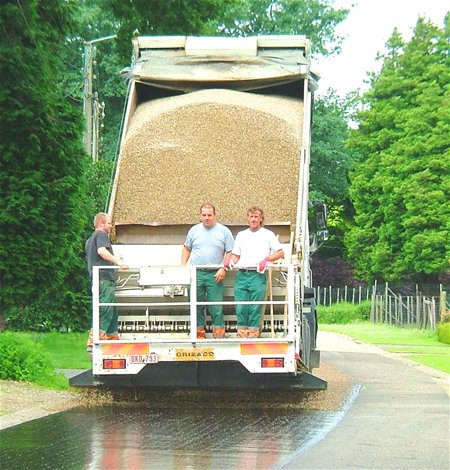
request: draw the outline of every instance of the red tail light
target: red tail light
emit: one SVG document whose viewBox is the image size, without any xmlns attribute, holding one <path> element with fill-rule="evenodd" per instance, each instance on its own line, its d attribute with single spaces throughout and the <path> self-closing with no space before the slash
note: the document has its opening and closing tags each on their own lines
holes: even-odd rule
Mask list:
<svg viewBox="0 0 450 470">
<path fill-rule="evenodd" d="M 283 368 L 284 366 L 284 358 L 262 358 L 261 361 L 261 367 L 264 368 Z"/>
<path fill-rule="evenodd" d="M 103 359 L 103 369 L 126 369 L 126 360 L 124 359 Z"/>
</svg>

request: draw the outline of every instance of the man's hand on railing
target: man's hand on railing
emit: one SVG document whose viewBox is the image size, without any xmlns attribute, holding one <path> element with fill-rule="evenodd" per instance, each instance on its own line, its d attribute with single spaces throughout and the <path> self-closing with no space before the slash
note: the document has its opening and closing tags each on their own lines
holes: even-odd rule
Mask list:
<svg viewBox="0 0 450 470">
<path fill-rule="evenodd" d="M 260 261 L 257 268 L 257 272 L 262 274 L 263 273 L 266 271 L 268 263 L 270 262 L 269 257 L 266 257 L 264 260 Z"/>
<path fill-rule="evenodd" d="M 124 270 L 128 270 L 129 268 L 130 267 L 126 264 L 125 264 L 122 256 L 119 256 L 116 260 L 116 264 L 120 269 Z"/>
<path fill-rule="evenodd" d="M 231 257 L 230 259 L 225 260 L 224 263 L 224 267 L 227 271 L 228 270 L 233 268 L 235 264 Z"/>
</svg>

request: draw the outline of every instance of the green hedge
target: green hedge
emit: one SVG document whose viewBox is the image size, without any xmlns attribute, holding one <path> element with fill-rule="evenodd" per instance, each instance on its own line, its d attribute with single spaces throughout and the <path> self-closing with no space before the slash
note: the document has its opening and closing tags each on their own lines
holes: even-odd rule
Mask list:
<svg viewBox="0 0 450 470">
<path fill-rule="evenodd" d="M 39 345 L 26 338 L 17 339 L 17 335 L 9 332 L 0 333 L 0 379 L 5 380 L 30 382 L 44 386 L 59 389 L 64 389 L 68 388 L 68 384 L 67 380 L 63 375 L 55 373 L 46 354 Z"/>
<path fill-rule="evenodd" d="M 318 306 L 317 309 L 319 323 L 330 324 L 346 324 L 358 321 L 366 321 L 370 319 L 371 303 L 370 301 L 365 301 L 358 305 L 350 304 L 352 303 L 343 302 L 337 303 L 330 306 Z"/>
<path fill-rule="evenodd" d="M 439 323 L 437 327 L 437 332 L 438 340 L 443 343 L 448 344 L 450 344 L 450 325 L 449 321 L 444 323 Z"/>
</svg>

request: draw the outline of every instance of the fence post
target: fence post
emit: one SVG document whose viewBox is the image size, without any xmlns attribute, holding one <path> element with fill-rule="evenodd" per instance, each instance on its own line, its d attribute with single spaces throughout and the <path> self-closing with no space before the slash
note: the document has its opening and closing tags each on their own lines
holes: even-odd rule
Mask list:
<svg viewBox="0 0 450 470">
<path fill-rule="evenodd" d="M 407 296 L 407 307 L 406 305 L 407 311 L 407 321 L 408 327 L 411 323 L 411 307 L 410 296 Z"/>
<path fill-rule="evenodd" d="M 379 300 L 379 301 L 377 304 L 377 323 L 383 323 L 383 319 L 384 303 L 383 296 L 381 293 L 379 296 L 378 294 Z"/>
<path fill-rule="evenodd" d="M 422 325 L 421 324 L 421 316 L 420 311 L 421 313 L 420 306 L 420 300 L 418 292 L 418 286 L 416 283 L 416 324 L 419 329 L 421 329 Z"/>
<path fill-rule="evenodd" d="M 436 307 L 435 298 L 433 297 L 431 297 L 430 314 L 430 321 L 432 329 L 435 330 L 436 328 Z"/>
<path fill-rule="evenodd" d="M 446 291 L 443 291 L 442 288 L 442 284 L 439 298 L 440 306 L 439 304 L 440 317 L 440 321 L 443 323 L 447 314 L 446 303 Z"/>
<path fill-rule="evenodd" d="M 332 299 L 332 288 L 330 284 L 329 289 L 329 304 L 331 307 Z"/>
<path fill-rule="evenodd" d="M 375 322 L 376 310 L 376 306 L 375 302 L 376 300 L 376 296 L 377 280 L 375 280 L 374 283 L 372 290 L 371 310 L 370 317 L 371 322 Z"/>
<path fill-rule="evenodd" d="M 359 298 L 358 304 L 361 304 L 362 299 L 361 298 L 362 288 L 360 284 L 359 286 L 359 293 L 358 300 Z"/>
<path fill-rule="evenodd" d="M 385 286 L 385 297 L 384 301 L 385 305 L 385 319 L 388 320 L 388 284 L 386 281 Z M 389 318 L 389 323 L 391 323 L 390 320 L 390 315 Z"/>
<path fill-rule="evenodd" d="M 398 306 L 399 304 L 399 314 L 400 322 L 403 326 L 404 321 L 403 318 L 403 305 L 402 296 L 400 293 L 398 298 L 399 300 Z"/>
</svg>

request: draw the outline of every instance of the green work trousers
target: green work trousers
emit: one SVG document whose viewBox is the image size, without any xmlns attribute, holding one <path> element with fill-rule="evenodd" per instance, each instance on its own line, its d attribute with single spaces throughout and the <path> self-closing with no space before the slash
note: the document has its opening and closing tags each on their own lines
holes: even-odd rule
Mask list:
<svg viewBox="0 0 450 470">
<path fill-rule="evenodd" d="M 265 300 L 267 273 L 260 274 L 255 271 L 239 271 L 236 275 L 234 286 L 234 298 L 236 302 L 243 301 L 262 301 Z M 237 329 L 260 329 L 262 309 L 262 305 L 236 305 Z"/>
<path fill-rule="evenodd" d="M 100 330 L 110 336 L 118 335 L 118 312 L 116 306 L 104 306 L 100 308 L 100 317 L 99 321 L 100 325 Z M 115 303 L 115 281 L 107 279 L 100 279 L 99 284 L 99 303 Z"/>
<path fill-rule="evenodd" d="M 217 283 L 215 279 L 216 270 L 209 271 L 198 269 L 197 272 L 197 302 L 219 302 L 223 301 L 223 293 L 224 291 L 223 282 Z M 225 325 L 223 315 L 223 307 L 220 305 L 210 305 L 208 309 L 211 319 L 212 328 L 223 328 Z M 205 316 L 206 306 L 198 306 L 197 311 L 197 327 L 203 328 L 205 325 Z"/>
</svg>

